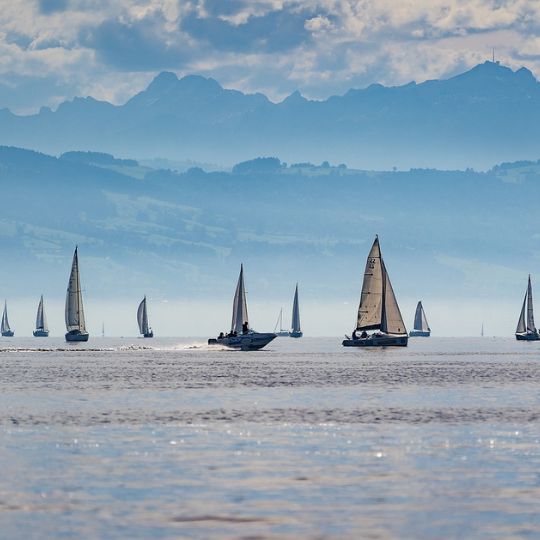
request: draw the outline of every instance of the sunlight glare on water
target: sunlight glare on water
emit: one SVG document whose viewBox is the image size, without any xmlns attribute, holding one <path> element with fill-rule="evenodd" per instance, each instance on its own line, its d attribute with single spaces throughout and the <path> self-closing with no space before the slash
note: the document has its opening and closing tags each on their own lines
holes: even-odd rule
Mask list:
<svg viewBox="0 0 540 540">
<path fill-rule="evenodd" d="M 85 345 L 69 346 L 59 339 L 36 340 L 15 338 L 0 340 L 0 406 L 1 435 L 0 528 L 3 538 L 151 538 L 395 538 L 418 539 L 447 538 L 490 539 L 539 537 L 540 455 L 540 349 L 536 343 L 519 343 L 509 339 L 411 339 L 408 349 L 366 350 L 342 349 L 339 339 L 277 339 L 265 350 L 253 353 L 221 350 L 196 339 L 93 339 Z"/>
</svg>

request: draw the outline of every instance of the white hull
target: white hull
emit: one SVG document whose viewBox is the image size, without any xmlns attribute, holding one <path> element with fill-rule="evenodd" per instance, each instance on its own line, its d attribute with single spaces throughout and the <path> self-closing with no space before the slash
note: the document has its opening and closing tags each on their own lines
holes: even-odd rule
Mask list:
<svg viewBox="0 0 540 540">
<path fill-rule="evenodd" d="M 264 347 L 274 339 L 276 338 L 276 334 L 272 333 L 263 333 L 252 332 L 235 336 L 219 338 L 212 338 L 208 340 L 208 345 L 220 345 L 234 349 L 251 351 L 260 349 Z"/>
</svg>

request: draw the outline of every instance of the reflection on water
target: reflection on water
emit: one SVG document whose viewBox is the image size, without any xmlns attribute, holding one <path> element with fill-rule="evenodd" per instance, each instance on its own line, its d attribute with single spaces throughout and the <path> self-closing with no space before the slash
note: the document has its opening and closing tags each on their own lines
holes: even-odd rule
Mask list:
<svg viewBox="0 0 540 540">
<path fill-rule="evenodd" d="M 268 350 L 251 353 L 208 348 L 202 340 L 155 339 L 151 341 L 95 339 L 84 346 L 68 347 L 60 340 L 0 339 L 0 528 L 3 538 L 273 538 L 422 538 L 536 538 L 540 536 L 538 501 L 540 497 L 540 345 L 500 339 L 427 339 L 411 340 L 408 349 L 358 351 L 340 348 L 338 339 L 276 339 Z"/>
</svg>

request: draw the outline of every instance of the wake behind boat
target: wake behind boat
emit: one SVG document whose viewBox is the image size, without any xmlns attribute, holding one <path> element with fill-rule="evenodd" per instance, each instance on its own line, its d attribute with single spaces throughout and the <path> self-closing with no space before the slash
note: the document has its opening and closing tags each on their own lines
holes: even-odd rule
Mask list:
<svg viewBox="0 0 540 540">
<path fill-rule="evenodd" d="M 231 330 L 229 334 L 223 334 L 223 332 L 216 338 L 211 338 L 207 341 L 209 345 L 221 345 L 236 349 L 252 351 L 261 349 L 277 337 L 275 333 L 259 333 L 250 328 L 248 315 L 243 273 L 243 266 L 242 264 L 234 298 Z"/>
<path fill-rule="evenodd" d="M 33 333 L 34 337 L 49 337 L 49 331 L 46 317 L 44 308 L 43 295 L 41 296 L 38 306 L 36 317 L 36 327 Z"/>
<path fill-rule="evenodd" d="M 67 332 L 65 336 L 66 341 L 71 342 L 84 342 L 88 341 L 89 335 L 86 330 L 81 288 L 78 258 L 78 248 L 76 247 L 73 258 L 71 271 L 66 295 L 65 318 Z"/>
<path fill-rule="evenodd" d="M 147 309 L 147 301 L 145 295 L 138 308 L 137 314 L 137 318 L 139 329 L 139 333 L 143 335 L 144 338 L 153 338 L 154 336 L 153 331 L 149 324 Z"/>
<path fill-rule="evenodd" d="M 408 336 L 381 253 L 378 236 L 376 236 L 366 262 L 364 277 L 356 327 L 351 338 L 348 337 L 342 342 L 343 346 L 351 347 L 394 346 L 407 346 Z M 368 330 L 378 330 L 369 336 Z"/>
<path fill-rule="evenodd" d="M 415 314 L 414 323 L 414 328 L 410 331 L 409 336 L 412 337 L 429 337 L 431 330 L 428 324 L 424 309 L 421 301 L 419 301 L 417 305 Z"/>
<path fill-rule="evenodd" d="M 2 318 L 0 329 L 2 337 L 13 337 L 14 333 L 11 329 L 9 324 L 7 308 L 7 301 L 5 301 L 4 309 L 3 313 Z"/>
<path fill-rule="evenodd" d="M 523 302 L 522 307 L 515 334 L 516 340 L 535 341 L 540 339 L 540 335 L 535 327 L 533 309 L 532 290 L 531 279 L 529 274 L 527 288 Z"/>
</svg>

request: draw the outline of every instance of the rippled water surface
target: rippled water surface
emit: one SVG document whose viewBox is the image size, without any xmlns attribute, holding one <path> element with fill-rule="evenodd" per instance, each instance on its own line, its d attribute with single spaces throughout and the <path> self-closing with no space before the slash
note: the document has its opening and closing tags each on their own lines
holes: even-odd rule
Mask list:
<svg viewBox="0 0 540 540">
<path fill-rule="evenodd" d="M 540 344 L 516 342 L 510 339 L 411 339 L 408 349 L 364 350 L 342 349 L 339 339 L 277 339 L 265 350 L 254 353 L 212 349 L 195 339 L 92 339 L 88 344 L 69 346 L 59 339 L 0 339 L 0 538 L 274 538 L 473 539 L 540 538 Z"/>
</svg>

